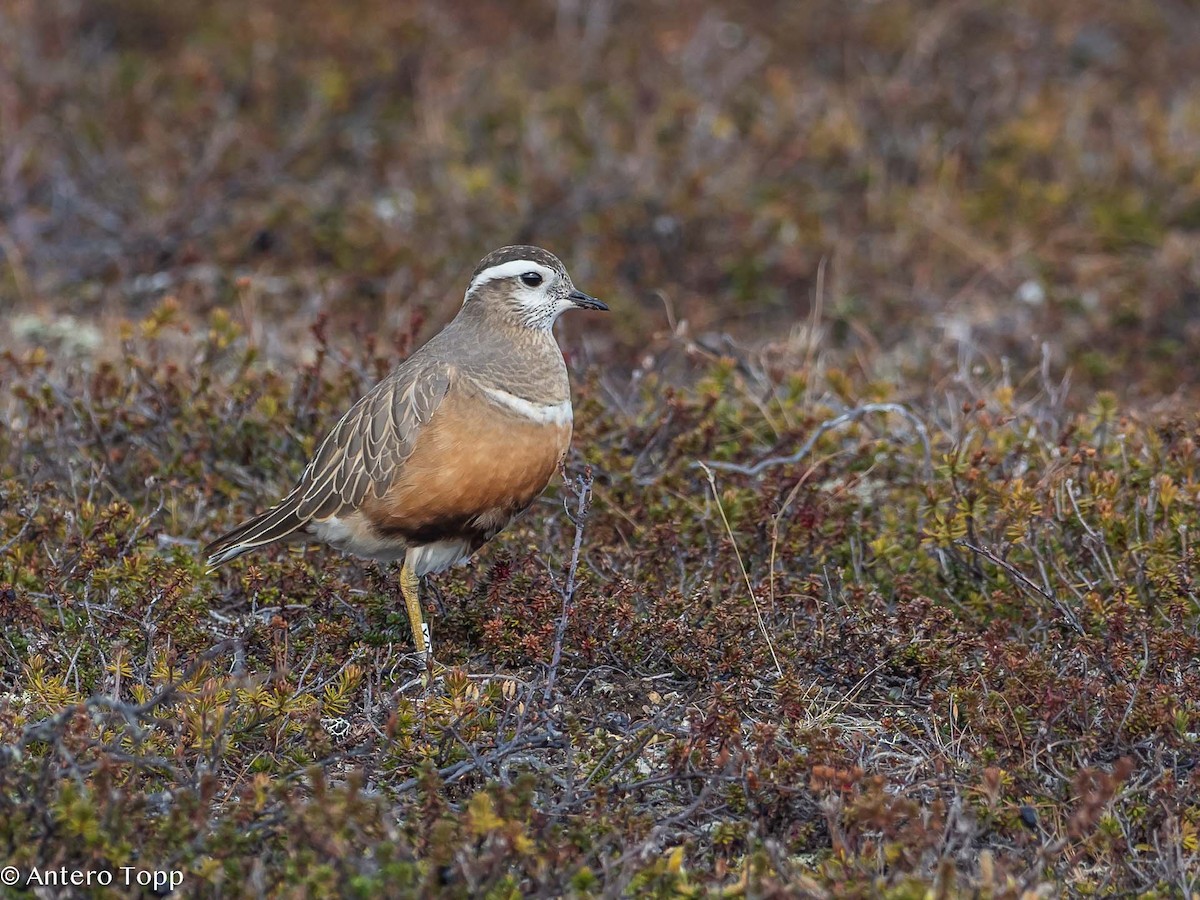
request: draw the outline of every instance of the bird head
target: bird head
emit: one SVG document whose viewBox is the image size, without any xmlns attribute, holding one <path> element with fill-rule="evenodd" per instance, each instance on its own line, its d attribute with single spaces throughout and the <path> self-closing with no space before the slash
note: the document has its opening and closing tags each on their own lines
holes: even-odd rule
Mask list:
<svg viewBox="0 0 1200 900">
<path fill-rule="evenodd" d="M 477 303 L 519 326 L 548 331 L 564 311 L 575 308 L 608 310 L 603 302 L 575 288 L 562 262 L 550 252 L 534 246 L 516 245 L 499 248 L 485 256 L 476 268 L 464 299 L 464 305 Z"/>
</svg>

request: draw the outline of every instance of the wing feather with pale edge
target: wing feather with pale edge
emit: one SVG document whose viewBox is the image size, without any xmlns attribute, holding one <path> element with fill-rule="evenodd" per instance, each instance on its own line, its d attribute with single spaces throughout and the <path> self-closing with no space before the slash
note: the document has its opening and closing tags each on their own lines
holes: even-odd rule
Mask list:
<svg viewBox="0 0 1200 900">
<path fill-rule="evenodd" d="M 371 490 L 378 496 L 390 486 L 412 451 L 421 428 L 429 422 L 449 390 L 453 370 L 443 363 L 414 356 L 362 397 L 323 439 L 294 489 L 280 503 L 213 542 L 205 550 L 210 569 L 253 549 L 288 537 L 314 519 L 322 519 L 356 509 Z"/>
</svg>

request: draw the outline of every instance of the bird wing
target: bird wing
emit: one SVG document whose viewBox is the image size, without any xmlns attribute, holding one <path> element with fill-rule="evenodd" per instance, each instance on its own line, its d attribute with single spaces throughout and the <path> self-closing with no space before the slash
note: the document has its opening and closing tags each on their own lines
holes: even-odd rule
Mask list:
<svg viewBox="0 0 1200 900">
<path fill-rule="evenodd" d="M 256 547 L 285 539 L 314 519 L 323 519 L 356 509 L 370 491 L 378 496 L 389 487 L 412 452 L 421 429 L 430 421 L 449 390 L 454 370 L 443 362 L 417 354 L 401 366 L 355 403 L 320 443 L 295 488 L 275 506 L 213 542 L 205 550 L 212 568 Z"/>
<path fill-rule="evenodd" d="M 321 442 L 295 490 L 297 515 L 304 520 L 319 519 L 356 509 L 371 490 L 378 496 L 393 482 L 400 468 L 412 453 L 419 432 L 431 419 L 447 393 L 450 385 L 451 371 L 445 364 L 432 360 L 423 365 L 402 366 L 381 382 L 353 406 Z"/>
</svg>

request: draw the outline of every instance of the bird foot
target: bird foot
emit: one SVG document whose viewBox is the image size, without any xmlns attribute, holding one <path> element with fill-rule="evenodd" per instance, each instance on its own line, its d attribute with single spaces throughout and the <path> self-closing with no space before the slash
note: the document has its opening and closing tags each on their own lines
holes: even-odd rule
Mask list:
<svg viewBox="0 0 1200 900">
<path fill-rule="evenodd" d="M 430 653 L 418 651 L 407 658 L 414 660 L 419 672 L 417 676 L 404 684 L 396 692 L 402 694 L 419 687 L 422 693 L 426 693 L 436 684 L 441 681 L 449 668 L 436 660 Z"/>
</svg>

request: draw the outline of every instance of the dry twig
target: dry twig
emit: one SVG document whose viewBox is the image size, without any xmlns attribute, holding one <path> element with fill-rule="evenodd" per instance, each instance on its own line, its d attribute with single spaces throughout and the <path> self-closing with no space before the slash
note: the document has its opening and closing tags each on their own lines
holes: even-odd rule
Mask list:
<svg viewBox="0 0 1200 900">
<path fill-rule="evenodd" d="M 750 466 L 714 461 L 697 464 L 703 467 L 751 476 L 756 476 L 773 467 L 797 463 L 809 453 L 821 437 L 828 432 L 861 419 L 869 414 L 888 413 L 899 415 L 907 420 L 920 440 L 923 448 L 923 460 L 926 477 L 931 479 L 933 472 L 931 447 L 926 426 L 917 416 L 901 404 L 893 403 L 866 403 L 853 408 L 820 424 L 797 451 L 787 456 L 770 457 Z"/>
</svg>

